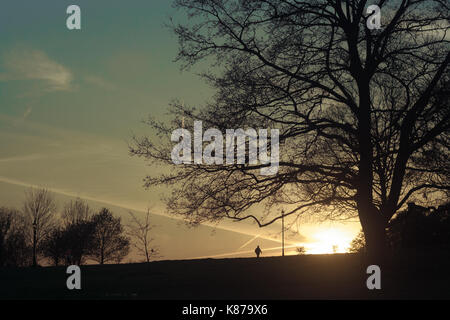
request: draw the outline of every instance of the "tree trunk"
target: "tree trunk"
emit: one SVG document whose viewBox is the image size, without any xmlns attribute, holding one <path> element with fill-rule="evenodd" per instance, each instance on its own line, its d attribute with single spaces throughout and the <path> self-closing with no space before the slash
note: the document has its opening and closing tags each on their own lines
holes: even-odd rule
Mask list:
<svg viewBox="0 0 450 320">
<path fill-rule="evenodd" d="M 358 208 L 360 220 L 365 238 L 366 246 L 366 250 L 371 263 L 376 264 L 381 264 L 382 260 L 388 256 L 389 252 L 387 243 L 386 228 L 387 225 L 381 214 L 378 211 L 373 205 L 365 205 Z"/>
<path fill-rule="evenodd" d="M 371 138 L 371 119 L 370 108 L 371 104 L 370 91 L 370 80 L 363 72 L 359 76 L 358 86 L 360 99 L 359 104 L 360 107 L 358 115 L 358 140 L 360 157 L 359 166 L 359 176 L 357 196 L 357 207 L 366 243 L 366 250 L 371 261 L 375 264 L 388 254 L 387 250 L 386 231 L 385 233 L 386 222 L 381 213 L 373 203 L 373 144 Z"/>
<path fill-rule="evenodd" d="M 33 226 L 33 238 L 32 255 L 32 263 L 33 267 L 36 267 L 37 265 L 37 260 L 36 254 L 37 244 L 36 246 L 37 239 L 36 232 L 36 228 L 37 227 Z"/>
</svg>

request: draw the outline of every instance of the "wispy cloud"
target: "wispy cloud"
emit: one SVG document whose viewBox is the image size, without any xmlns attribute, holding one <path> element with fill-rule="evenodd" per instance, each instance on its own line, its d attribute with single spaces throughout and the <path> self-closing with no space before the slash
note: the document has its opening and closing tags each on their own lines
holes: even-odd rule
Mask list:
<svg viewBox="0 0 450 320">
<path fill-rule="evenodd" d="M 102 78 L 98 76 L 92 75 L 88 75 L 84 77 L 84 81 L 89 85 L 92 85 L 98 87 L 102 89 L 109 90 L 114 90 L 118 88 L 113 84 L 114 83 L 109 82 Z"/>
<path fill-rule="evenodd" d="M 4 72 L 0 73 L 0 81 L 34 80 L 43 82 L 45 91 L 66 91 L 71 89 L 73 78 L 72 72 L 66 67 L 50 58 L 45 52 L 38 50 L 26 48 L 17 48 L 3 54 L 1 63 L 3 66 Z"/>
</svg>

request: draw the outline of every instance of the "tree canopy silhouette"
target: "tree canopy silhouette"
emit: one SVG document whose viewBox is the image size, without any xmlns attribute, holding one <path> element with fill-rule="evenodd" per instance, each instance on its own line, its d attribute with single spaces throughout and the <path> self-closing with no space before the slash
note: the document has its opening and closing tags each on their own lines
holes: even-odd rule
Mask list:
<svg viewBox="0 0 450 320">
<path fill-rule="evenodd" d="M 26 222 L 24 217 L 18 210 L 0 207 L 0 267 L 7 266 L 25 266 L 29 264 L 31 260 L 30 254 L 31 252 L 31 248 L 27 242 L 26 231 Z"/>
<path fill-rule="evenodd" d="M 260 176 L 258 171 L 263 164 L 227 165 L 186 164 L 174 165 L 170 158 L 172 145 L 169 139 L 160 144 L 152 137 L 134 137 L 129 153 L 172 166 L 170 173 L 145 178 L 145 186 L 170 185 L 173 191 L 167 202 L 169 211 L 182 215 L 193 224 L 227 218 L 235 220 L 253 220 L 260 226 L 266 226 L 282 218 L 272 209 L 278 206 L 289 207 L 284 216 L 298 216 L 306 212 L 324 213 L 329 219 L 359 216 L 369 252 L 381 255 L 386 248 L 386 226 L 395 213 L 404 206 L 408 200 L 421 201 L 420 197 L 436 200 L 448 196 L 450 172 L 448 157 L 450 144 L 449 67 L 449 3 L 442 0 L 351 1 L 329 0 L 296 1 L 292 0 L 175 0 L 175 6 L 187 13 L 188 19 L 184 23 L 171 25 L 179 40 L 178 60 L 187 68 L 201 61 L 211 62 L 211 68 L 202 75 L 217 92 L 211 101 L 201 108 L 193 108 L 177 102 L 172 103 L 172 122 L 148 121 L 160 137 L 169 137 L 174 128 L 192 128 L 193 120 L 202 120 L 204 128 L 214 127 L 224 132 L 228 128 L 276 128 L 280 130 L 280 158 L 278 175 Z M 381 30 L 368 30 L 366 7 L 373 3 L 381 8 Z M 265 211 L 260 214 L 252 214 L 247 210 L 257 204 L 266 204 Z"/>
<path fill-rule="evenodd" d="M 113 261 L 118 263 L 129 253 L 130 245 L 130 241 L 124 234 L 124 228 L 119 217 L 114 217 L 112 213 L 106 208 L 102 208 L 100 212 L 92 216 L 91 220 L 94 225 L 94 232 L 92 244 L 91 258 L 101 264 Z"/>
<path fill-rule="evenodd" d="M 42 251 L 44 256 L 50 259 L 55 266 L 62 262 L 63 262 L 67 265 L 77 265 L 79 266 L 85 263 L 89 255 L 96 252 L 97 248 L 95 248 L 94 236 L 96 225 L 91 220 L 85 219 L 72 222 L 63 226 L 54 228 L 51 233 L 47 236 L 42 245 Z"/>
<path fill-rule="evenodd" d="M 418 206 L 413 203 L 408 203 L 408 209 L 400 211 L 390 220 L 387 229 L 388 244 L 393 250 L 414 249 L 422 248 L 426 250 L 435 249 L 439 249 L 448 250 L 450 246 L 450 202 L 435 208 Z M 352 240 L 349 251 L 356 253 L 364 252 L 366 244 L 363 232 L 359 232 L 357 236 Z"/>
</svg>

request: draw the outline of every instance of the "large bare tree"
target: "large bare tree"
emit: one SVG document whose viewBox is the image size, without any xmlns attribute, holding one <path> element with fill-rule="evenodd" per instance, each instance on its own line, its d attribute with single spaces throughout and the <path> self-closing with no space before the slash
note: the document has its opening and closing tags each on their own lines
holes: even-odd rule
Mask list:
<svg viewBox="0 0 450 320">
<path fill-rule="evenodd" d="M 303 212 L 324 213 L 330 219 L 358 216 L 366 239 L 368 252 L 381 255 L 387 247 L 385 229 L 392 216 L 409 201 L 436 201 L 448 196 L 450 171 L 448 158 L 450 143 L 449 68 L 449 6 L 446 0 L 313 0 L 307 1 L 285 0 L 176 0 L 175 6 L 187 13 L 188 19 L 180 24 L 173 24 L 173 29 L 178 36 L 180 47 L 178 58 L 187 67 L 208 60 L 212 67 L 202 75 L 217 92 L 211 101 L 201 108 L 192 108 L 176 102 L 172 104 L 173 122 L 147 121 L 158 133 L 149 137 L 135 137 L 129 152 L 173 167 L 169 173 L 145 178 L 145 187 L 163 184 L 172 185 L 173 195 L 167 199 L 168 209 L 194 223 L 230 218 L 236 220 L 254 220 L 261 228 L 282 218 L 274 210 L 278 205 L 289 208 L 283 216 L 299 217 Z M 204 128 L 214 127 L 224 132 L 226 128 L 276 128 L 280 130 L 280 166 L 277 175 L 263 176 L 258 174 L 261 164 L 232 165 L 172 164 L 170 133 L 183 125 L 190 130 L 193 120 L 202 120 Z M 381 8 L 381 29 L 370 30 L 367 26 L 367 6 L 376 4 Z M 260 214 L 250 214 L 249 209 L 256 204 L 266 204 L 265 211 Z M 165 141 L 158 141 L 157 136 L 167 137 Z"/>
<path fill-rule="evenodd" d="M 55 220 L 56 206 L 53 196 L 47 189 L 34 189 L 32 188 L 26 192 L 26 197 L 24 204 L 23 211 L 27 220 L 28 228 L 31 240 L 32 248 L 32 260 L 33 266 L 37 266 L 37 252 L 41 243 L 53 228 Z"/>
</svg>

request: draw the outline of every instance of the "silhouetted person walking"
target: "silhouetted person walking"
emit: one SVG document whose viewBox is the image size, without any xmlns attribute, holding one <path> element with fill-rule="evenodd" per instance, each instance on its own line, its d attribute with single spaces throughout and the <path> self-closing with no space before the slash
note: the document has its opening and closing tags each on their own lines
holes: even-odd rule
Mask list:
<svg viewBox="0 0 450 320">
<path fill-rule="evenodd" d="M 258 259 L 259 257 L 262 252 L 262 251 L 259 246 L 259 244 L 255 250 L 255 252 Z"/>
</svg>

